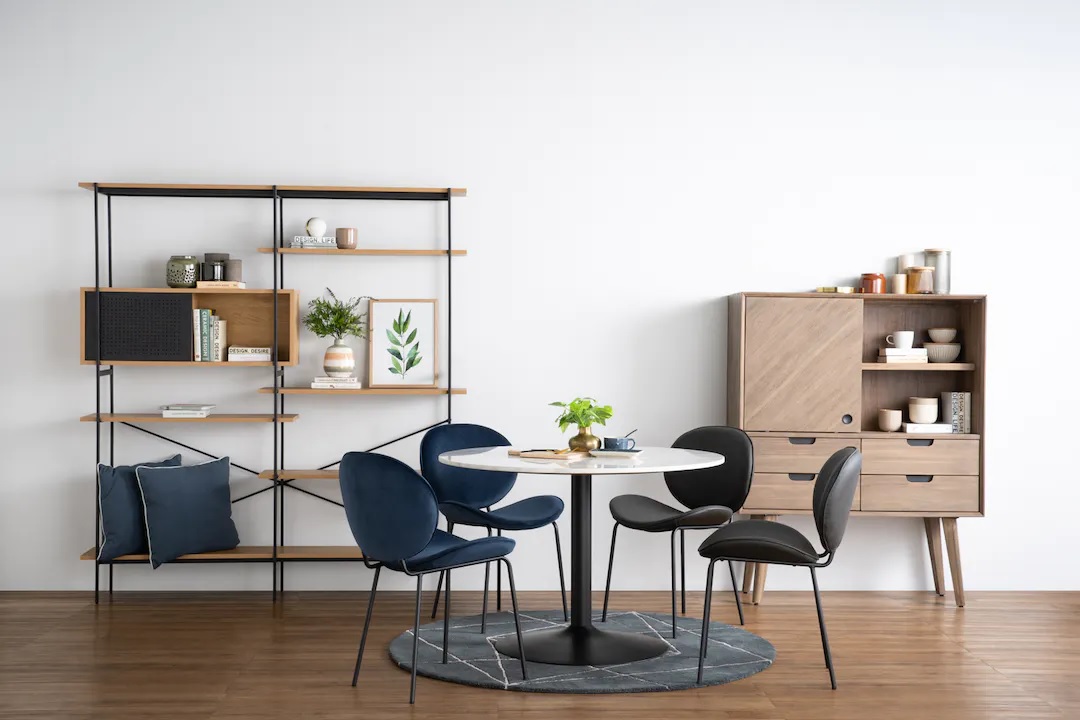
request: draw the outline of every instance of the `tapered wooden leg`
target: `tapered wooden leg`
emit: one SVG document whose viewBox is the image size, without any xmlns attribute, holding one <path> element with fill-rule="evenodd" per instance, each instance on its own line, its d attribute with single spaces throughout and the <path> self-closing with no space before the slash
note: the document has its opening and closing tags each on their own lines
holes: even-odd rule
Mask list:
<svg viewBox="0 0 1080 720">
<path fill-rule="evenodd" d="M 767 564 L 763 563 L 758 563 L 755 571 L 754 586 L 752 598 L 753 604 L 758 605 L 762 600 L 766 577 L 767 569 Z M 767 521 L 776 521 L 778 516 L 770 515 L 763 518 Z"/>
<path fill-rule="evenodd" d="M 953 583 L 954 596 L 957 607 L 964 607 L 965 604 L 957 522 L 955 517 L 942 518 L 946 546 Z"/>
<path fill-rule="evenodd" d="M 935 592 L 938 596 L 945 596 L 941 533 L 941 519 L 936 517 L 923 518 L 926 533 Z"/>
<path fill-rule="evenodd" d="M 742 594 L 748 594 L 751 592 L 755 568 L 756 563 L 743 563 L 743 571 Z M 751 514 L 750 519 L 757 519 L 758 517 Z"/>
</svg>

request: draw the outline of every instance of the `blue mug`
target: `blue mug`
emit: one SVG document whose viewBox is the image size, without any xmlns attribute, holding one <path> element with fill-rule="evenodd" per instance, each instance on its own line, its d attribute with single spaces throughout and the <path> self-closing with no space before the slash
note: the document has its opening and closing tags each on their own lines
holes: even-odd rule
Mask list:
<svg viewBox="0 0 1080 720">
<path fill-rule="evenodd" d="M 627 451 L 636 448 L 636 439 L 625 437 L 603 437 L 603 449 L 608 450 L 612 450 Z"/>
</svg>

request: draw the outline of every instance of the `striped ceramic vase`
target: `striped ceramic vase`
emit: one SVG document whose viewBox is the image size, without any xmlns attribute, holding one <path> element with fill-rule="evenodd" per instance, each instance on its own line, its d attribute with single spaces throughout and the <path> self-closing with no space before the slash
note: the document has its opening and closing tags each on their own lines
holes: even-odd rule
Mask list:
<svg viewBox="0 0 1080 720">
<path fill-rule="evenodd" d="M 334 343 L 326 350 L 324 357 L 324 372 L 331 377 L 351 377 L 355 369 L 355 362 L 353 350 L 340 339 L 335 339 Z"/>
</svg>

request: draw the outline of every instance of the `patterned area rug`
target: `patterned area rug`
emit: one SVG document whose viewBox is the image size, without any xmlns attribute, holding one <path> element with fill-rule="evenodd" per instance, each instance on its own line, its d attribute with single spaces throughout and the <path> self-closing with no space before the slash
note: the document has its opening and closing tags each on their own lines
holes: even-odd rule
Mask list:
<svg viewBox="0 0 1080 720">
<path fill-rule="evenodd" d="M 679 616 L 678 638 L 671 638 L 671 615 L 639 612 L 609 613 L 607 623 L 600 623 L 598 612 L 593 620 L 597 627 L 652 635 L 663 639 L 670 646 L 666 653 L 654 659 L 617 665 L 576 667 L 528 662 L 529 679 L 523 682 L 519 660 L 499 654 L 493 646 L 498 639 L 515 634 L 512 614 L 489 612 L 486 635 L 480 633 L 480 615 L 451 619 L 448 664 L 442 664 L 442 620 L 421 626 L 417 671 L 419 675 L 467 685 L 528 692 L 572 693 L 618 693 L 666 691 L 698 687 L 696 680 L 700 638 L 701 620 Z M 750 676 L 769 668 L 775 657 L 775 649 L 767 640 L 737 627 L 713 621 L 710 626 L 709 649 L 704 668 L 703 685 L 719 685 Z M 565 625 L 561 610 L 521 613 L 522 631 L 526 633 Z M 410 629 L 393 640 L 390 646 L 390 657 L 403 669 L 411 670 L 413 633 Z"/>
</svg>

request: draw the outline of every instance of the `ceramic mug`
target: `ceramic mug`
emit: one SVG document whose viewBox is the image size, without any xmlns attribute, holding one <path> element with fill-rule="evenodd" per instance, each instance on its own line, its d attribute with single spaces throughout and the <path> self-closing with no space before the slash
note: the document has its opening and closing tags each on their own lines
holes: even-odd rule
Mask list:
<svg viewBox="0 0 1080 720">
<path fill-rule="evenodd" d="M 627 451 L 636 448 L 636 439 L 625 437 L 603 437 L 603 449 L 608 450 L 614 450 Z"/>
<path fill-rule="evenodd" d="M 893 409 L 879 409 L 879 426 L 882 431 L 891 432 L 895 432 L 901 428 L 902 420 L 902 411 Z"/>
<path fill-rule="evenodd" d="M 914 340 L 914 331 L 908 330 L 896 331 L 886 337 L 886 343 L 900 349 L 912 349 Z"/>
<path fill-rule="evenodd" d="M 337 228 L 335 233 L 336 237 L 336 246 L 340 249 L 354 249 L 357 244 L 357 228 Z"/>
<path fill-rule="evenodd" d="M 936 422 L 938 417 L 938 407 L 936 402 L 916 402 L 919 401 L 932 400 L 934 399 L 916 398 L 911 398 L 909 402 L 909 416 L 912 422 L 918 424 L 931 424 Z"/>
</svg>

